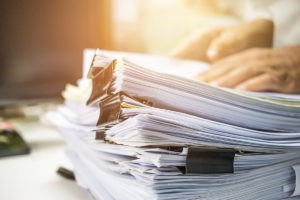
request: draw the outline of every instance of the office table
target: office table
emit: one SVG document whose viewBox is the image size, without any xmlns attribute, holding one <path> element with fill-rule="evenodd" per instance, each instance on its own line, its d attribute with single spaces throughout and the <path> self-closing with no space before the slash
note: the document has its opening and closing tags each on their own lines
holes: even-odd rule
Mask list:
<svg viewBox="0 0 300 200">
<path fill-rule="evenodd" d="M 12 120 L 14 125 L 17 130 L 31 147 L 31 153 L 28 155 L 24 155 L 0 158 L 0 199 L 7 200 L 18 200 L 22 199 L 39 200 L 70 200 L 81 200 L 90 199 L 88 193 L 82 188 L 77 185 L 75 181 L 68 180 L 56 174 L 56 171 L 59 166 L 64 166 L 68 168 L 71 166 L 64 153 L 66 145 L 60 135 L 54 128 L 41 123 L 36 120 L 14 119 L 16 120 Z"/>
</svg>

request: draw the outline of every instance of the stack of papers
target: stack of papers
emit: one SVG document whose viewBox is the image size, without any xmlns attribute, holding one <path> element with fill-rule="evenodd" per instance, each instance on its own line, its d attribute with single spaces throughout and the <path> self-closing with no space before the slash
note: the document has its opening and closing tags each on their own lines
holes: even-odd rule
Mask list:
<svg viewBox="0 0 300 200">
<path fill-rule="evenodd" d="M 249 96 L 215 87 L 190 80 L 156 72 L 142 68 L 125 59 L 117 61 L 105 56 L 99 54 L 95 57 L 91 71 L 91 78 L 93 78 L 93 91 L 89 103 L 95 103 L 107 97 L 108 95 L 117 93 L 121 91 L 131 96 L 140 98 L 152 102 L 155 107 L 178 111 L 213 120 L 244 127 L 262 130 L 281 131 L 285 131 L 292 132 L 300 130 L 300 110 L 299 99 L 296 104 L 291 105 L 283 99 L 280 101 L 274 101 L 272 96 L 268 99 L 268 95 L 263 98 L 248 97 Z"/>
<path fill-rule="evenodd" d="M 94 199 L 236 199 L 283 199 L 296 198 L 300 193 L 300 153 L 300 99 L 298 95 L 284 95 L 280 94 L 240 92 L 211 86 L 181 77 L 150 70 L 125 59 L 115 59 L 97 52 L 94 58 L 89 74 L 92 80 L 84 79 L 78 82 L 78 87 L 68 85 L 63 94 L 66 103 L 55 112 L 48 113 L 48 117 L 58 128 L 69 145 L 67 154 L 73 164 L 77 182 L 89 191 Z M 161 59 L 157 62 L 165 62 L 169 58 Z M 176 69 L 176 59 L 171 62 Z"/>
</svg>

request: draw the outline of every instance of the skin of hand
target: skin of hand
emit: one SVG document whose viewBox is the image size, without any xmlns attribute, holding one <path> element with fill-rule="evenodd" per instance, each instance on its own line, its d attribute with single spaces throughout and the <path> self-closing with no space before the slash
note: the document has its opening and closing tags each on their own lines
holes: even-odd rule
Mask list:
<svg viewBox="0 0 300 200">
<path fill-rule="evenodd" d="M 170 52 L 170 56 L 175 58 L 184 59 L 200 60 L 202 61 L 209 62 L 209 59 L 207 55 L 207 51 L 209 47 L 213 40 L 217 38 L 224 29 L 224 27 L 208 27 L 204 28 L 201 28 L 194 32 L 183 40 L 174 50 Z"/>
<path fill-rule="evenodd" d="M 208 62 L 209 61 L 215 61 L 222 58 L 249 48 L 256 47 L 271 47 L 273 38 L 273 21 L 266 19 L 258 19 L 253 21 L 233 26 L 224 27 L 212 27 L 208 28 L 200 29 L 190 35 L 171 52 L 170 56 L 177 58 L 190 59 L 200 60 Z"/>
<path fill-rule="evenodd" d="M 300 45 L 296 46 L 279 48 L 276 49 L 268 48 L 254 48 L 242 51 L 242 52 L 226 57 L 212 64 L 210 68 L 204 72 L 198 75 L 195 79 L 215 85 L 223 87 L 236 88 L 236 89 L 252 91 L 269 91 L 287 93 L 300 93 Z"/>
</svg>

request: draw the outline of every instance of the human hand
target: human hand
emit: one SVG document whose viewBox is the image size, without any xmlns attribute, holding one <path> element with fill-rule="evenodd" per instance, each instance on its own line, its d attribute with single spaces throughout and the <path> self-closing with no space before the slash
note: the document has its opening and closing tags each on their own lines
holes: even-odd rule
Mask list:
<svg viewBox="0 0 300 200">
<path fill-rule="evenodd" d="M 232 54 L 237 53 L 248 48 L 255 47 L 272 47 L 273 31 L 273 23 L 271 20 L 263 19 L 258 19 L 253 21 L 246 23 L 234 26 L 222 27 L 212 27 L 208 28 L 200 29 L 193 33 L 189 36 L 176 48 L 170 53 L 171 56 L 177 58 L 192 59 L 206 61 L 215 61 L 224 57 Z"/>
<path fill-rule="evenodd" d="M 265 48 L 253 48 L 224 58 L 212 64 L 212 66 L 206 71 L 198 75 L 195 79 L 219 86 L 251 91 L 270 91 L 288 93 L 300 93 L 300 46 L 295 46 L 293 47 L 288 47 L 275 49 Z"/>
</svg>

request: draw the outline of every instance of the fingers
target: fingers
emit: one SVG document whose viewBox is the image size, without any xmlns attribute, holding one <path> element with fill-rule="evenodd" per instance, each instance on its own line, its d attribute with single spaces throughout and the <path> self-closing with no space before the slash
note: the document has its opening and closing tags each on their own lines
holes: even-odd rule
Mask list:
<svg viewBox="0 0 300 200">
<path fill-rule="evenodd" d="M 265 73 L 258 76 L 252 78 L 240 84 L 236 87 L 236 89 L 243 90 L 259 92 L 264 91 L 268 91 L 281 92 L 281 90 L 275 82 L 274 79 L 271 74 Z"/>
<path fill-rule="evenodd" d="M 238 33 L 233 32 L 229 30 L 225 31 L 212 41 L 207 51 L 207 56 L 210 61 L 215 61 L 227 56 L 238 52 L 245 48 L 245 43 L 246 42 L 241 39 L 239 39 Z"/>
<path fill-rule="evenodd" d="M 234 67 L 233 65 L 229 64 L 228 65 L 224 65 L 221 67 L 212 67 L 204 72 L 198 75 L 196 78 L 197 79 L 204 82 L 209 82 L 218 80 L 221 77 L 231 71 Z"/>
<path fill-rule="evenodd" d="M 238 67 L 221 77 L 216 80 L 211 82 L 212 84 L 224 87 L 234 87 L 239 84 L 245 81 L 246 80 L 250 79 L 259 75 L 262 73 L 260 70 L 257 70 L 253 67 Z"/>
<path fill-rule="evenodd" d="M 300 60 L 297 56 L 299 55 L 294 46 L 294 48 L 288 49 L 270 49 L 262 48 L 248 50 L 222 59 L 216 62 L 206 71 L 198 76 L 196 79 L 204 81 L 218 86 L 235 88 L 243 90 L 254 91 L 268 91 L 288 93 L 300 92 L 300 67 Z"/>
<path fill-rule="evenodd" d="M 239 64 L 233 63 L 229 64 L 226 66 L 219 67 L 215 67 L 211 68 L 198 76 L 197 79 L 206 82 L 211 83 L 211 84 L 223 87 L 234 87 L 243 82 L 253 77 L 260 75 L 264 71 L 263 68 L 263 63 L 257 62 L 253 64 L 255 65 L 249 64 Z"/>
<path fill-rule="evenodd" d="M 273 22 L 270 20 L 261 19 L 257 19 L 257 20 L 227 28 L 227 29 L 223 30 L 221 34 L 216 38 L 212 40 L 210 45 L 207 50 L 207 56 L 210 61 L 215 61 L 232 54 L 237 53 L 243 50 L 254 47 L 272 47 L 273 26 Z"/>
<path fill-rule="evenodd" d="M 239 83 L 243 80 L 250 78 L 259 74 L 264 68 L 265 70 L 266 60 L 270 60 L 270 50 L 264 49 L 258 49 L 254 48 L 252 49 L 246 50 L 240 53 L 226 57 L 214 63 L 209 69 L 202 73 L 197 76 L 196 79 L 206 82 L 213 82 L 218 85 L 228 87 L 232 87 Z"/>
<path fill-rule="evenodd" d="M 221 77 L 225 76 L 227 74 L 231 71 L 238 67 L 243 66 L 245 65 L 245 61 L 249 59 L 256 58 L 252 55 L 251 51 L 247 51 L 241 53 L 226 57 L 214 63 L 209 69 L 202 73 L 197 76 L 196 79 L 206 82 L 216 81 Z"/>
<path fill-rule="evenodd" d="M 272 71 L 269 71 L 267 66 L 265 62 L 261 62 L 256 60 L 248 63 L 233 63 L 225 65 L 221 67 L 214 67 L 199 75 L 197 79 L 217 86 L 223 87 L 236 88 L 241 90 L 260 91 L 270 90 L 275 91 L 280 91 L 280 88 L 278 86 L 278 78 L 276 77 L 277 73 L 272 73 Z"/>
<path fill-rule="evenodd" d="M 237 68 L 230 72 L 226 73 L 218 78 L 213 79 L 213 78 L 209 81 L 207 81 L 207 82 L 218 86 L 235 88 L 240 90 L 255 91 L 259 92 L 261 91 L 265 91 L 284 92 L 284 88 L 279 85 L 277 80 L 274 76 L 274 74 L 268 73 L 264 73 L 263 71 L 257 70 L 252 70 L 251 68 L 245 67 L 244 68 L 240 67 L 242 68 Z"/>
<path fill-rule="evenodd" d="M 272 21 L 263 19 L 259 19 L 246 23 L 233 26 L 221 27 L 213 27 L 201 28 L 194 32 L 183 40 L 174 50 L 170 52 L 170 56 L 177 58 L 190 59 L 200 60 L 208 62 L 209 61 L 215 61 L 227 56 L 237 53 L 248 48 L 255 47 L 269 47 L 272 45 L 273 23 Z"/>
<path fill-rule="evenodd" d="M 197 60 L 208 61 L 206 54 L 207 49 L 213 39 L 217 37 L 223 29 L 223 27 L 212 27 L 204 29 L 200 29 L 196 31 L 183 40 L 173 51 L 171 51 L 169 55 L 176 58 L 189 59 L 193 59 Z"/>
</svg>

